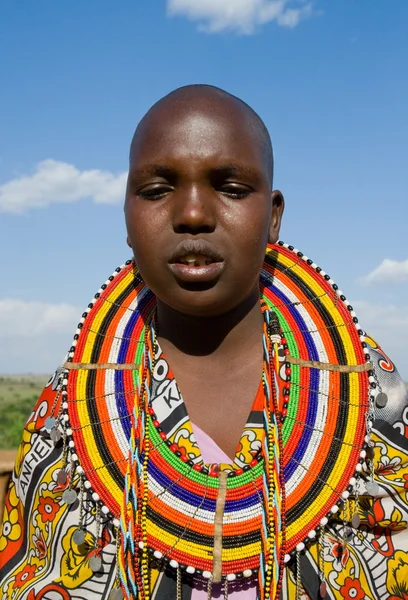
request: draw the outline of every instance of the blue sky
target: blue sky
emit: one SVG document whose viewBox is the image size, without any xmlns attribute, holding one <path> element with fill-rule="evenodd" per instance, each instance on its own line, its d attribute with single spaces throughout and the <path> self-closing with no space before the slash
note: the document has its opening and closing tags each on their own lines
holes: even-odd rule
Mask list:
<svg viewBox="0 0 408 600">
<path fill-rule="evenodd" d="M 83 307 L 113 269 L 129 257 L 123 220 L 122 204 L 129 142 L 135 126 L 152 103 L 176 87 L 191 83 L 213 83 L 239 96 L 259 112 L 270 130 L 275 150 L 275 186 L 284 192 L 287 207 L 281 238 L 297 246 L 330 273 L 354 304 L 363 326 L 377 337 L 408 380 L 408 220 L 407 197 L 408 81 L 406 63 L 408 52 L 408 3 L 403 0 L 343 0 L 179 0 L 121 1 L 89 0 L 79 3 L 20 0 L 6 0 L 0 7 L 0 221 L 0 372 L 50 372 L 61 361 Z"/>
</svg>

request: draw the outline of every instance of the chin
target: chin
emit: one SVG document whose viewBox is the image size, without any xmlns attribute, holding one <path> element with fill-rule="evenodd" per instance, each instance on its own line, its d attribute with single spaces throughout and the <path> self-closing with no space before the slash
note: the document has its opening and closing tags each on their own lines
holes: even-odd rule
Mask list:
<svg viewBox="0 0 408 600">
<path fill-rule="evenodd" d="M 170 298 L 163 298 L 160 300 L 174 310 L 182 314 L 194 317 L 212 318 L 219 317 L 228 313 L 244 302 L 247 297 L 240 297 L 229 294 L 228 296 L 219 293 L 219 290 L 211 289 L 197 291 L 186 291 L 186 293 L 174 295 Z"/>
<path fill-rule="evenodd" d="M 201 292 L 200 297 L 202 298 L 192 297 L 183 301 L 175 302 L 174 300 L 170 303 L 166 302 L 166 304 L 179 313 L 193 317 L 216 317 L 228 312 L 233 307 L 225 306 L 225 303 L 203 298 Z"/>
</svg>

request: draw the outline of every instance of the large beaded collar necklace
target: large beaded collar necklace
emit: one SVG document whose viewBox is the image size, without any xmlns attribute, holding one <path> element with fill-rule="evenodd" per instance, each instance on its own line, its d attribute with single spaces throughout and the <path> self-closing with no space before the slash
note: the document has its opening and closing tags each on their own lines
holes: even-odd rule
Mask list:
<svg viewBox="0 0 408 600">
<path fill-rule="evenodd" d="M 117 582 L 111 598 L 150 598 L 149 562 L 162 563 L 176 572 L 179 591 L 182 578 L 198 577 L 207 581 L 209 598 L 213 582 L 223 582 L 225 597 L 236 579 L 257 577 L 261 598 L 279 598 L 285 563 L 299 571 L 299 557 L 308 545 L 321 542 L 326 524 L 342 510 L 344 527 L 359 527 L 358 502 L 359 480 L 364 477 L 375 494 L 372 470 L 366 456 L 373 419 L 376 380 L 364 336 L 352 307 L 329 275 L 297 249 L 282 242 L 268 248 L 260 278 L 261 305 L 264 316 L 264 407 L 263 414 L 264 440 L 261 447 L 241 469 L 235 464 L 228 472 L 190 459 L 169 437 L 156 415 L 152 395 L 157 355 L 154 321 L 155 298 L 143 281 L 133 261 L 126 261 L 101 287 L 82 316 L 60 378 L 61 409 L 49 427 L 63 435 L 64 459 L 71 472 L 69 487 L 62 498 L 68 503 L 91 501 L 117 533 Z M 96 572 L 100 567 L 100 543 L 91 568 Z M 77 532 L 78 544 L 85 533 L 80 521 Z M 326 585 L 322 568 L 321 595 L 325 595 Z"/>
</svg>

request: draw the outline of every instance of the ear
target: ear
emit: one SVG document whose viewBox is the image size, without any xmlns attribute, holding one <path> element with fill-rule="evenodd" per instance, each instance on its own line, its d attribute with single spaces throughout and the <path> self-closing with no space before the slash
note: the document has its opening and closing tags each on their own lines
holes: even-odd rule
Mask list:
<svg viewBox="0 0 408 600">
<path fill-rule="evenodd" d="M 278 241 L 279 237 L 279 233 L 285 204 L 283 194 L 278 190 L 273 190 L 271 196 L 272 204 L 272 208 L 271 219 L 269 229 L 269 236 L 268 240 L 269 244 L 274 244 Z"/>
</svg>

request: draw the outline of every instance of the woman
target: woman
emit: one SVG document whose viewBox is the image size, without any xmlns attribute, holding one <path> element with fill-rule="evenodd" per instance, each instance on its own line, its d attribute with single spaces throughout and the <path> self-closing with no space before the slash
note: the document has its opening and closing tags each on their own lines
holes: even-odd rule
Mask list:
<svg viewBox="0 0 408 600">
<path fill-rule="evenodd" d="M 228 597 L 244 600 L 259 598 L 403 598 L 407 565 L 407 428 L 403 419 L 405 389 L 401 387 L 392 362 L 365 335 L 351 306 L 331 278 L 299 251 L 277 241 L 285 202 L 280 191 L 272 191 L 273 159 L 269 135 L 259 116 L 240 100 L 211 86 L 190 86 L 173 92 L 153 106 L 138 126 L 132 142 L 125 210 L 128 239 L 134 258 L 118 269 L 101 287 L 82 316 L 67 359 L 43 393 L 27 425 L 7 500 L 2 542 L 2 590 L 4 598 L 164 598 L 190 599 Z M 386 396 L 384 374 L 395 392 Z"/>
</svg>

